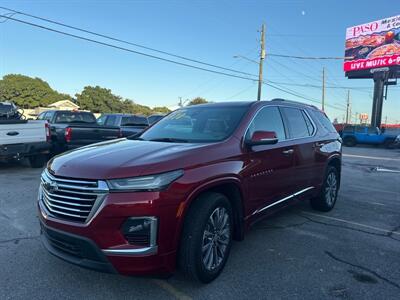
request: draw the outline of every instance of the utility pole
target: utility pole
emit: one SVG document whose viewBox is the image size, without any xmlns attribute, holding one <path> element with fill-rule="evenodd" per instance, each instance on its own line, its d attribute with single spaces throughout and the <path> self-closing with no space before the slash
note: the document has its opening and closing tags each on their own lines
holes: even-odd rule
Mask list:
<svg viewBox="0 0 400 300">
<path fill-rule="evenodd" d="M 323 67 L 322 72 L 322 111 L 324 111 L 325 105 L 325 67 Z M 347 120 L 347 117 L 346 118 Z"/>
<path fill-rule="evenodd" d="M 387 125 L 387 114 L 385 117 L 385 125 Z"/>
<path fill-rule="evenodd" d="M 350 104 L 350 90 L 348 90 L 347 95 L 346 113 L 346 120 L 345 124 L 349 124 L 349 117 L 350 117 L 351 119 L 351 115 L 349 116 Z"/>
<path fill-rule="evenodd" d="M 261 99 L 261 93 L 263 81 L 263 62 L 265 58 L 265 24 L 262 25 L 261 34 L 261 49 L 260 54 L 259 71 L 258 90 L 257 101 L 260 101 Z"/>
</svg>

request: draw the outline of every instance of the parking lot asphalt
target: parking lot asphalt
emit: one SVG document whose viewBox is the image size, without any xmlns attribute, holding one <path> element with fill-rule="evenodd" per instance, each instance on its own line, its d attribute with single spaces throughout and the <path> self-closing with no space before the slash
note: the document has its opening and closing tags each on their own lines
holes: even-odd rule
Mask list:
<svg viewBox="0 0 400 300">
<path fill-rule="evenodd" d="M 248 234 L 243 242 L 235 242 L 225 269 L 218 279 L 207 285 L 190 282 L 178 273 L 168 279 L 126 277 L 95 272 L 71 265 L 52 256 L 43 247 L 39 239 L 39 227 L 36 210 L 36 196 L 41 170 L 30 168 L 22 164 L 0 165 L 0 299 L 70 299 L 74 298 L 99 299 L 246 299 L 399 299 L 400 295 L 400 150 L 389 150 L 378 148 L 344 148 L 341 189 L 335 209 L 327 214 L 311 210 L 306 202 L 298 203 L 256 224 Z"/>
</svg>

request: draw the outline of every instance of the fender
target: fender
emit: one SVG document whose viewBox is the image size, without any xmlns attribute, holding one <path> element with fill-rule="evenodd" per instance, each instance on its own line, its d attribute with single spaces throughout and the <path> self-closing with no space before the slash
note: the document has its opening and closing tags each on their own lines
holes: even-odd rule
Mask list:
<svg viewBox="0 0 400 300">
<path fill-rule="evenodd" d="M 206 182 L 196 187 L 189 195 L 185 201 L 181 202 L 180 206 L 184 208 L 178 209 L 177 222 L 177 229 L 175 233 L 174 242 L 176 249 L 179 249 L 179 245 L 181 233 L 186 215 L 190 207 L 192 202 L 202 193 L 213 188 L 218 186 L 222 184 L 231 183 L 235 184 L 238 188 L 241 195 L 241 200 L 242 209 L 243 215 L 245 211 L 244 202 L 245 194 L 242 188 L 242 184 L 241 180 L 237 177 L 233 176 L 223 176 L 225 177 L 220 177 Z M 245 218 L 242 218 L 243 223 Z"/>
</svg>

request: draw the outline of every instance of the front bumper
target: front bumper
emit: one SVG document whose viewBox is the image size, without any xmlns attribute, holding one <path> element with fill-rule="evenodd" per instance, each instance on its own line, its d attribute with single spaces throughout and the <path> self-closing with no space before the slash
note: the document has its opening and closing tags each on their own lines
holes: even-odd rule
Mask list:
<svg viewBox="0 0 400 300">
<path fill-rule="evenodd" d="M 110 273 L 116 273 L 116 271 L 106 257 L 93 241 L 83 237 L 58 230 L 50 228 L 41 222 L 41 239 L 44 246 L 51 254 L 73 264 L 98 271 Z"/>
<path fill-rule="evenodd" d="M 49 252 L 64 260 L 83 267 L 105 272 L 118 273 L 125 275 L 142 275 L 171 273 L 175 270 L 177 237 L 179 222 L 176 216 L 178 205 L 174 198 L 163 199 L 159 192 L 145 192 L 141 193 L 111 193 L 106 196 L 93 218 L 86 223 L 71 222 L 55 218 L 48 214 L 46 207 L 38 200 L 39 216 L 42 225 L 43 243 Z M 122 225 L 130 217 L 155 216 L 158 221 L 157 243 L 149 247 L 137 246 L 129 244 L 121 232 Z"/>
</svg>

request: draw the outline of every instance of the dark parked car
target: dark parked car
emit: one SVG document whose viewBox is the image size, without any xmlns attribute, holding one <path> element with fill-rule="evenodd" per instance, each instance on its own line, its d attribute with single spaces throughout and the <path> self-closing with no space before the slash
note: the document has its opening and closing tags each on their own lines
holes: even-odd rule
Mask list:
<svg viewBox="0 0 400 300">
<path fill-rule="evenodd" d="M 95 116 L 92 113 L 83 111 L 69 111 L 55 110 L 53 111 L 45 111 L 38 116 L 38 120 L 47 120 L 50 125 L 50 131 L 52 147 L 52 153 L 60 153 L 68 150 L 95 143 L 115 139 L 123 136 L 120 129 L 114 126 L 112 127 L 101 126 L 97 124 Z"/>
<path fill-rule="evenodd" d="M 120 128 L 123 137 L 134 135 L 140 133 L 149 126 L 148 120 L 145 116 L 129 114 L 102 114 L 97 120 L 97 124 L 105 126 L 115 126 Z"/>
<path fill-rule="evenodd" d="M 233 239 L 242 240 L 250 225 L 274 211 L 298 200 L 311 199 L 311 207 L 321 211 L 329 211 L 334 207 L 340 183 L 341 165 L 341 139 L 325 114 L 313 106 L 278 99 L 274 101 L 218 103 L 185 107 L 173 112 L 142 133 L 140 137 L 117 140 L 81 148 L 52 159 L 42 175 L 38 204 L 44 244 L 51 253 L 69 262 L 93 269 L 129 275 L 136 274 L 170 273 L 178 266 L 187 275 L 202 282 L 210 282 L 220 274 L 228 258 Z"/>
<path fill-rule="evenodd" d="M 163 118 L 166 115 L 162 114 L 154 114 L 147 117 L 147 118 L 150 125 L 151 125 L 156 122 Z"/>
</svg>

